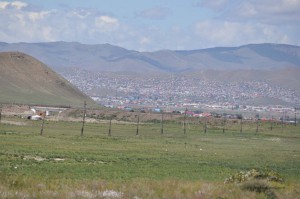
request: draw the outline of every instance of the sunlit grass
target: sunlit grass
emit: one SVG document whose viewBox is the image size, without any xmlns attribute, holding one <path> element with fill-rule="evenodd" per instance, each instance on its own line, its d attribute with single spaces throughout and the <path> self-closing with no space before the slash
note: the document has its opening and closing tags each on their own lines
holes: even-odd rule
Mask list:
<svg viewBox="0 0 300 199">
<path fill-rule="evenodd" d="M 46 121 L 44 127 L 44 134 L 40 137 L 41 121 L 32 121 L 14 118 L 3 118 L 0 127 L 0 195 L 7 194 L 7 198 L 21 197 L 16 192 L 39 198 L 49 197 L 54 198 L 105 198 L 106 190 L 112 190 L 121 194 L 121 198 L 132 198 L 136 196 L 142 198 L 212 198 L 216 197 L 231 198 L 265 198 L 263 194 L 244 191 L 235 185 L 224 185 L 225 178 L 239 171 L 249 170 L 253 168 L 274 170 L 285 178 L 281 189 L 275 191 L 277 195 L 292 198 L 299 193 L 300 163 L 299 126 L 288 125 L 284 128 L 279 124 L 271 131 L 267 123 L 261 123 L 257 134 L 255 123 L 245 122 L 242 134 L 238 125 L 232 122 L 227 124 L 225 133 L 223 133 L 221 123 L 209 124 L 207 134 L 203 130 L 203 123 L 189 123 L 185 136 L 183 132 L 182 123 L 169 122 L 165 124 L 164 135 L 160 132 L 161 127 L 160 123 L 141 123 L 139 127 L 139 135 L 136 136 L 136 123 L 112 123 L 112 136 L 108 136 L 109 123 L 86 123 L 83 137 L 80 136 L 82 122 Z M 22 122 L 23 126 L 10 124 L 4 121 Z"/>
</svg>

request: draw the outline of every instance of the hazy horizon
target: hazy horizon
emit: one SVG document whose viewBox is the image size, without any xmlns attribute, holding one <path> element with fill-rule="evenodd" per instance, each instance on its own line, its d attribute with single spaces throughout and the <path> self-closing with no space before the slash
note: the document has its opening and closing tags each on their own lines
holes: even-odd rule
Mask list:
<svg viewBox="0 0 300 199">
<path fill-rule="evenodd" d="M 114 0 L 108 1 L 101 0 L 79 1 L 63 1 L 55 0 L 49 1 L 27 0 L 20 1 L 0 1 L 0 21 L 2 25 L 0 29 L 0 41 L 11 43 L 24 42 L 28 43 L 64 41 L 69 42 L 77 42 L 85 44 L 110 44 L 132 50 L 143 51 L 154 51 L 167 49 L 176 50 L 188 50 L 230 46 L 235 47 L 249 44 L 268 43 L 274 43 L 296 45 L 300 45 L 298 35 L 300 28 L 299 18 L 300 0 L 269 0 L 265 1 L 251 0 L 247 1 L 225 0 L 210 1 L 206 0 L 194 0 L 182 1 L 178 0 L 150 1 L 143 0 L 121 1 Z"/>
</svg>

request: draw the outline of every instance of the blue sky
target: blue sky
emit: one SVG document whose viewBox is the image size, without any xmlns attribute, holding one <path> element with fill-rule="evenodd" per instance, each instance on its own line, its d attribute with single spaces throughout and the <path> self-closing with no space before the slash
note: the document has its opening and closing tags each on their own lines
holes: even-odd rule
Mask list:
<svg viewBox="0 0 300 199">
<path fill-rule="evenodd" d="M 20 0 L 16 1 L 0 0 L 0 41 L 9 43 L 22 42 L 73 41 L 88 44 L 99 44 L 108 43 L 130 49 L 142 51 L 153 51 L 167 49 L 182 50 L 198 49 L 221 46 L 238 46 L 251 43 L 282 43 L 296 45 L 300 45 L 300 0 L 197 0 L 96 0 Z"/>
</svg>

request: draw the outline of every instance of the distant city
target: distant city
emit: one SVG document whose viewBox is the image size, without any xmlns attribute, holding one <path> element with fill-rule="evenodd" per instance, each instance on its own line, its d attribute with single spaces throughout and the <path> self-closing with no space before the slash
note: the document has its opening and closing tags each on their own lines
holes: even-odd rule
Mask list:
<svg viewBox="0 0 300 199">
<path fill-rule="evenodd" d="M 65 78 L 81 90 L 100 104 L 104 106 L 113 107 L 160 107 L 172 109 L 179 109 L 188 108 L 195 109 L 199 108 L 226 109 L 238 109 L 262 111 L 268 109 L 283 109 L 292 110 L 300 105 L 300 97 L 295 91 L 282 88 L 278 86 L 271 85 L 264 81 L 257 81 L 233 82 L 224 83 L 207 80 L 202 80 L 194 76 L 171 74 L 143 75 L 139 75 L 104 72 L 91 72 L 79 69 L 73 69 L 69 71 L 61 73 Z M 255 103 L 261 99 L 264 100 L 260 106 Z"/>
</svg>

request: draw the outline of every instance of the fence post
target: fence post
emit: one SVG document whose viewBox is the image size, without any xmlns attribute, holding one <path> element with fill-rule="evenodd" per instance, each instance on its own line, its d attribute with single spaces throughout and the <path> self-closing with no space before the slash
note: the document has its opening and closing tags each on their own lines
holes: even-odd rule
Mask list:
<svg viewBox="0 0 300 199">
<path fill-rule="evenodd" d="M 162 109 L 161 123 L 161 134 L 165 133 L 164 132 L 164 114 Z"/>
<path fill-rule="evenodd" d="M 136 135 L 139 135 L 139 115 L 137 115 L 137 124 Z"/>
<path fill-rule="evenodd" d="M 185 109 L 184 118 L 184 124 L 183 122 L 184 128 L 184 134 L 186 134 L 186 120 L 187 108 Z"/>
<path fill-rule="evenodd" d="M 223 124 L 223 133 L 225 133 L 225 129 L 226 121 L 226 117 L 224 115 Z"/>
<path fill-rule="evenodd" d="M 111 130 L 112 118 L 110 118 L 109 129 L 108 135 L 110 138 L 111 134 Z"/>
<path fill-rule="evenodd" d="M 2 116 L 2 107 L 0 107 L 0 122 L 1 124 Z"/>
<path fill-rule="evenodd" d="M 256 133 L 258 133 L 259 120 L 259 118 L 257 118 L 256 127 Z"/>
<path fill-rule="evenodd" d="M 205 116 L 205 120 L 204 131 L 205 135 L 207 132 L 207 118 Z"/>
<path fill-rule="evenodd" d="M 243 119 L 241 115 L 240 124 L 240 133 L 242 133 L 243 129 Z"/>
<path fill-rule="evenodd" d="M 287 122 L 286 123 L 287 120 L 287 115 L 286 117 L 287 113 L 288 112 L 284 111 L 284 125 L 286 128 Z"/>
<path fill-rule="evenodd" d="M 297 126 L 297 108 L 295 106 L 295 112 L 294 125 Z M 1 122 L 1 118 L 0 120 Z"/>
<path fill-rule="evenodd" d="M 43 135 L 44 127 L 44 123 L 46 115 L 46 112 L 44 112 L 43 119 L 42 120 L 42 124 L 40 133 L 41 137 Z"/>
<path fill-rule="evenodd" d="M 270 129 L 272 132 L 273 128 L 273 115 L 271 119 L 271 124 Z"/>
<path fill-rule="evenodd" d="M 283 133 L 284 120 L 284 112 L 282 113 L 281 124 L 281 129 Z"/>
<path fill-rule="evenodd" d="M 84 109 L 83 118 L 81 132 L 81 136 L 83 136 L 85 122 L 86 110 L 86 104 L 87 106 L 86 101 L 84 101 Z"/>
</svg>

